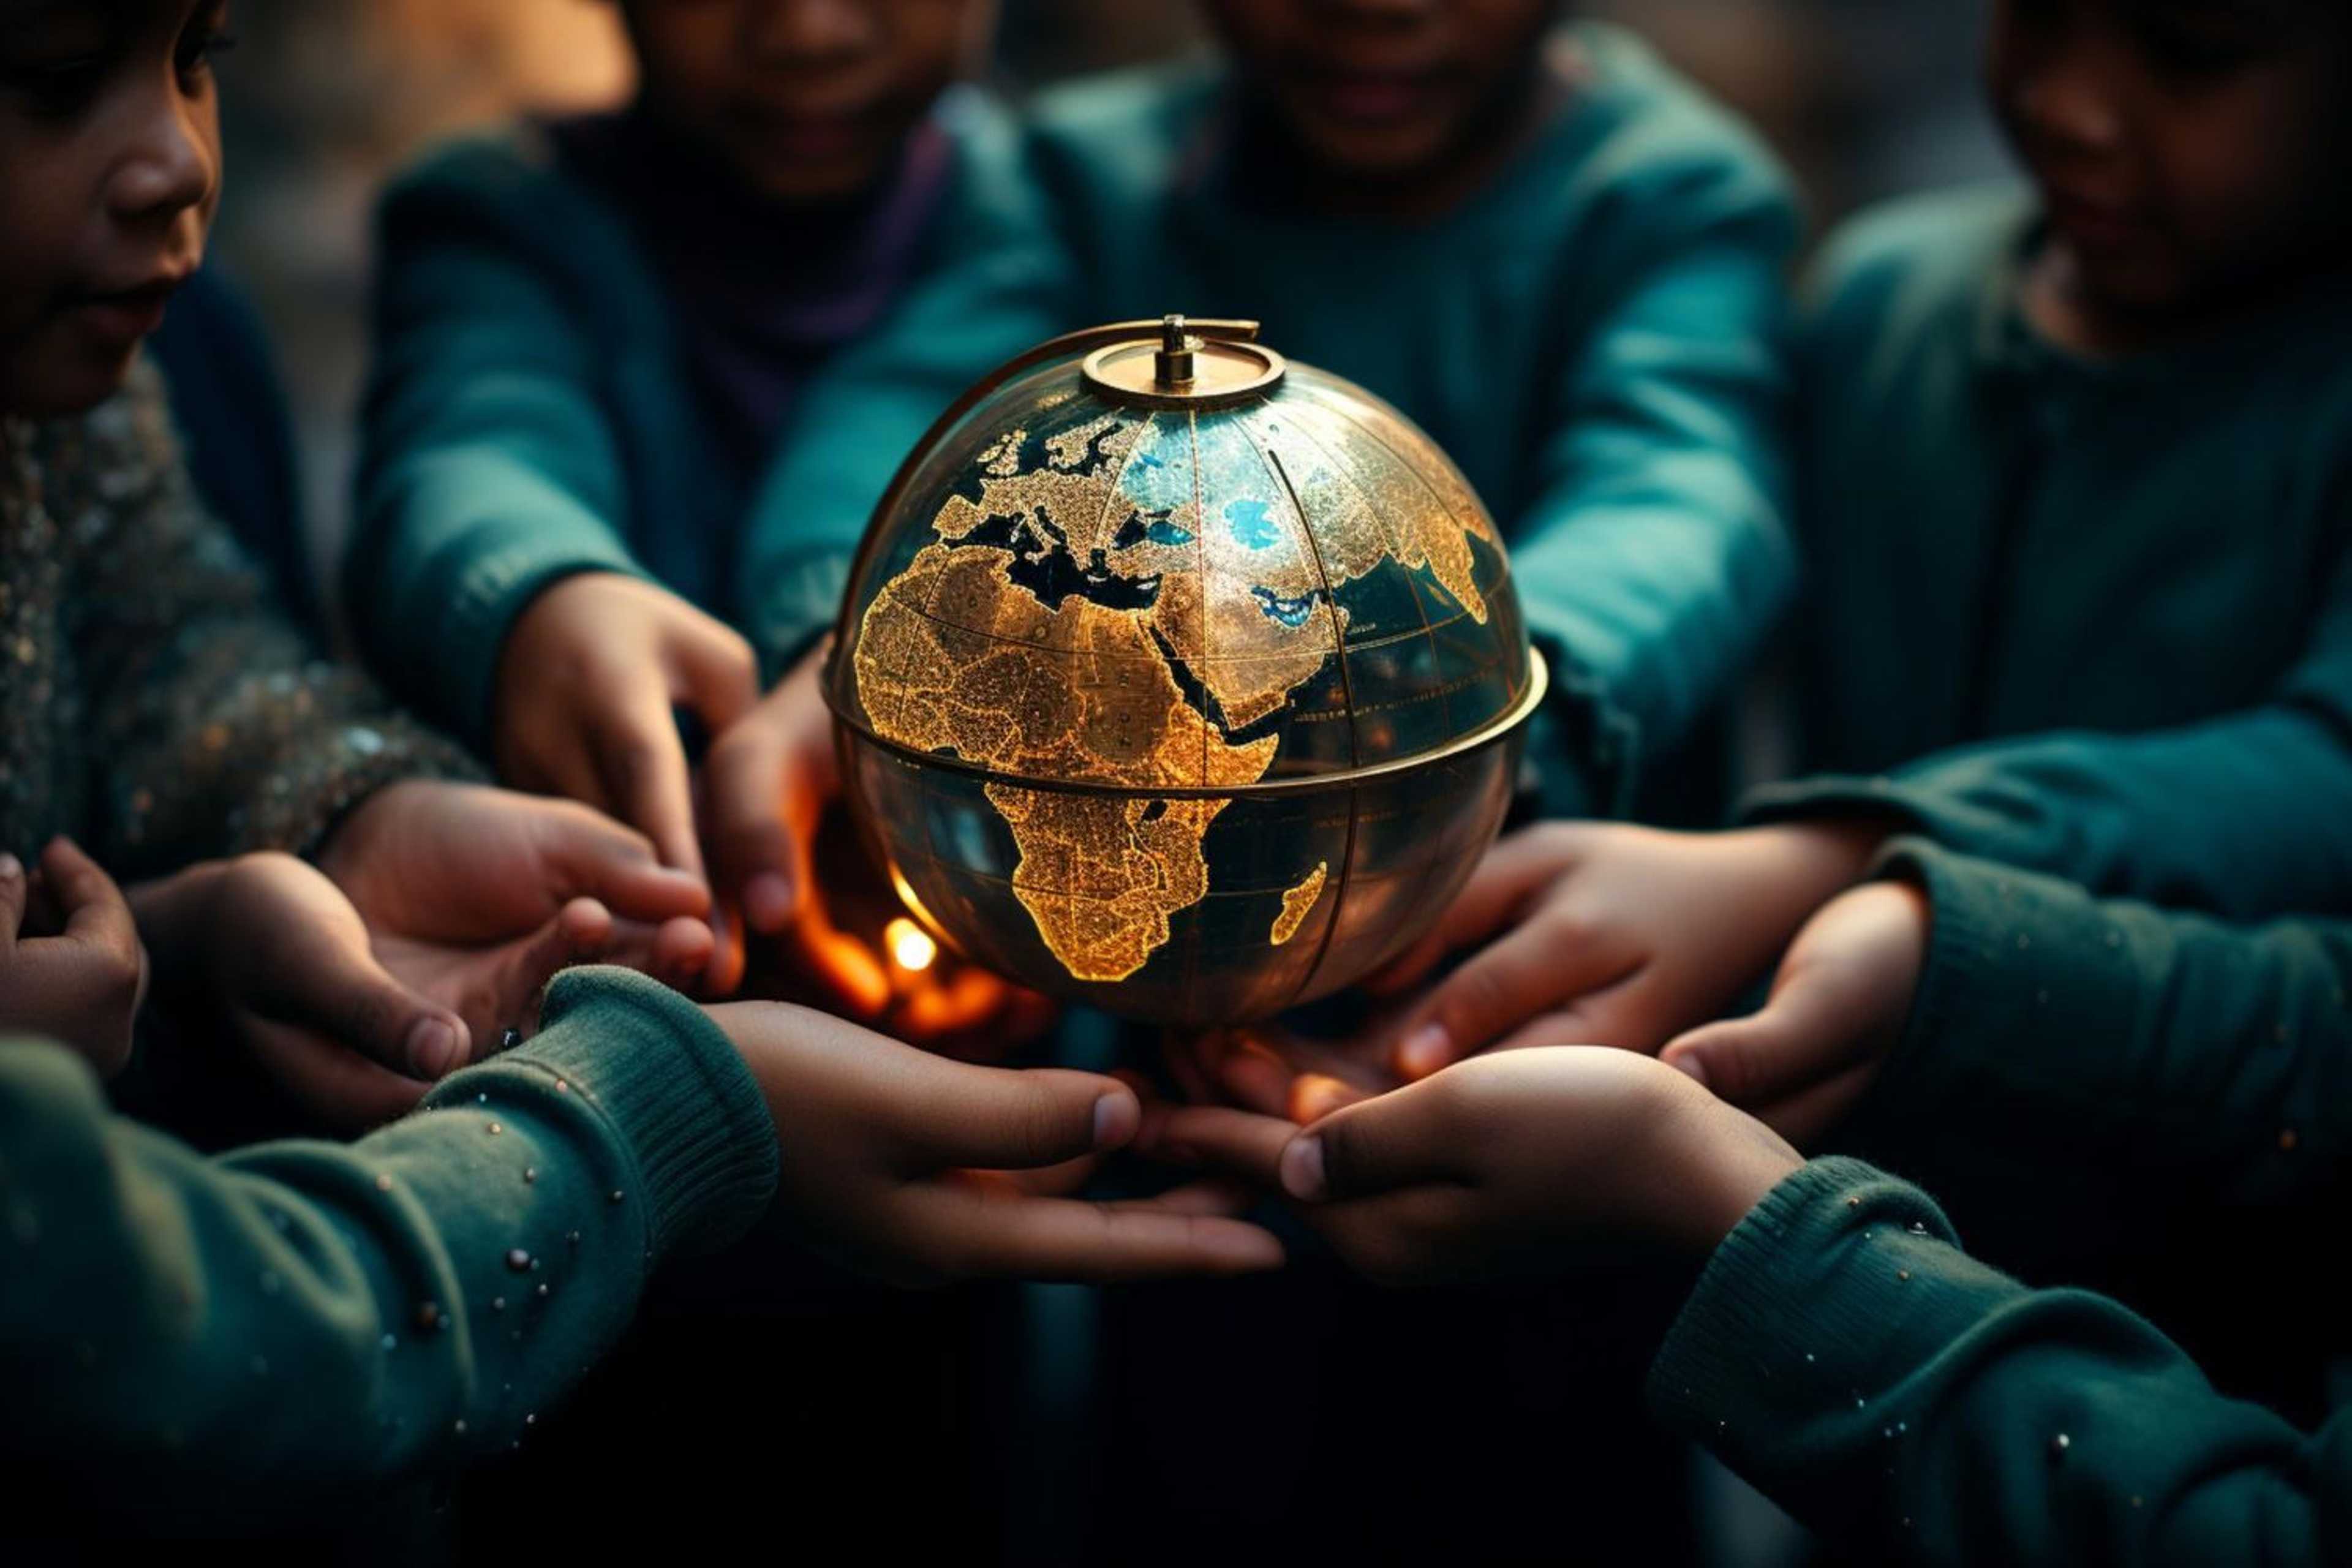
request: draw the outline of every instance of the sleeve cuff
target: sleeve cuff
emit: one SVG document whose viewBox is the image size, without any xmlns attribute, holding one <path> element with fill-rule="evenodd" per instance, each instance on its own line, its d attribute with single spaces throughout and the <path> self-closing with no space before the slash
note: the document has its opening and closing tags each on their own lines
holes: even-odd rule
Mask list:
<svg viewBox="0 0 2352 1568">
<path fill-rule="evenodd" d="M 1927 1194 L 1856 1160 L 1823 1159 L 1808 1163 L 1774 1188 L 1719 1245 L 1652 1363 L 1647 1401 L 1663 1425 L 1709 1447 L 1805 1519 L 1853 1519 L 1859 1495 L 1834 1489 L 1855 1457 L 1885 1453 L 1897 1433 L 1885 1400 L 1923 1363 L 1979 1321 L 1991 1300 L 2021 1289 L 1959 1253 L 1948 1221 Z"/>
<path fill-rule="evenodd" d="M 2127 1032 L 2139 1009 L 2135 942 L 2080 888 L 2053 879 L 1953 854 L 1922 839 L 1906 838 L 1889 845 L 1872 874 L 1908 877 L 1925 888 L 1933 911 L 1930 939 L 1910 1019 L 1859 1111 L 1859 1119 L 1880 1131 L 1907 1124 L 1932 1142 L 1937 1127 L 1995 1124 L 2021 1110 L 2088 1109 L 2105 1097 L 2084 1055 L 2068 1043 L 2115 1038 Z"/>
<path fill-rule="evenodd" d="M 601 1110 L 634 1156 L 649 1220 L 649 1246 L 657 1258 L 674 1248 L 703 1251 L 735 1238 L 759 1216 L 777 1185 L 779 1160 L 773 1125 L 758 1086 L 727 1036 L 689 999 L 634 971 L 597 966 L 567 970 L 551 983 L 543 1006 L 541 1032 L 495 1065 L 542 1069 Z"/>
</svg>

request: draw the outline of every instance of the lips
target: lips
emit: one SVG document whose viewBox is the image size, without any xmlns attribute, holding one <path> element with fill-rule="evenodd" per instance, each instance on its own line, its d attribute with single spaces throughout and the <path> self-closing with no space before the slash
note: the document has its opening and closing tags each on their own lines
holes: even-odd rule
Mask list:
<svg viewBox="0 0 2352 1568">
<path fill-rule="evenodd" d="M 2052 224 L 2079 244 L 2095 248 L 2112 248 L 2143 240 L 2150 231 L 2148 222 L 2133 205 L 2099 194 L 2046 180 L 2042 182 L 2043 201 Z"/>
<path fill-rule="evenodd" d="M 163 323 L 169 302 L 186 276 L 180 274 L 130 289 L 87 294 L 73 303 L 73 310 L 102 338 L 127 346 L 154 332 Z"/>
<path fill-rule="evenodd" d="M 1439 82 L 1434 73 L 1424 71 L 1326 69 L 1307 73 L 1302 83 L 1312 101 L 1333 119 L 1370 125 L 1385 124 L 1408 120 L 1423 111 L 1434 95 Z"/>
</svg>

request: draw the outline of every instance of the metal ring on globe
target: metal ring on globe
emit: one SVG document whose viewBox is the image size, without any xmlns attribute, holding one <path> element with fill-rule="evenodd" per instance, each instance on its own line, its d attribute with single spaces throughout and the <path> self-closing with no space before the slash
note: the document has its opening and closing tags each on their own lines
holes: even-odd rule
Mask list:
<svg viewBox="0 0 2352 1568">
<path fill-rule="evenodd" d="M 916 750 L 878 732 L 861 716 L 827 696 L 835 721 L 879 749 L 922 764 L 993 783 L 1047 792 L 1177 800 L 1243 798 L 1339 790 L 1367 781 L 1387 779 L 1434 766 L 1508 739 L 1539 708 L 1549 690 L 1549 666 L 1539 647 L 1529 647 L 1528 683 L 1517 700 L 1486 723 L 1433 750 L 1340 770 L 1211 786 L 1109 782 L 1078 777 L 1042 777 L 986 765 L 948 752 Z"/>
</svg>

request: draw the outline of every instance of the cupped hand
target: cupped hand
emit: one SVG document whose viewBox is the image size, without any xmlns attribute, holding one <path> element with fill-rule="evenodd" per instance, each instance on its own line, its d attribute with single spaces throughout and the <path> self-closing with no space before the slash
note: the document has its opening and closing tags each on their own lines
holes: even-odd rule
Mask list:
<svg viewBox="0 0 2352 1568">
<path fill-rule="evenodd" d="M 129 904 L 113 880 L 70 840 L 59 837 L 44 848 L 36 879 L 14 855 L 0 854 L 0 1026 L 45 1036 L 75 1048 L 104 1078 L 119 1072 L 131 1058 L 136 1016 L 144 997 L 148 975 L 147 955 Z"/>
<path fill-rule="evenodd" d="M 1138 1152 L 1193 1164 L 1283 1194 L 1352 1268 L 1384 1284 L 1420 1284 L 1562 1271 L 1578 1248 L 1598 1243 L 1642 1245 L 1689 1258 L 1707 1253 L 1801 1158 L 1769 1128 L 1708 1094 L 1694 1079 L 1649 1058 L 1608 1047 L 1554 1047 L 1476 1057 L 1399 1090 L 1349 1105 L 1302 1129 L 1277 1119 L 1229 1109 L 1152 1107 Z"/>
<path fill-rule="evenodd" d="M 1661 1059 L 1692 1076 L 1727 1101 L 1748 1110 L 1800 1145 L 1809 1145 L 1849 1114 L 1905 1032 L 1925 962 L 1933 914 L 1925 890 L 1909 881 L 1890 880 L 1858 887 L 1832 901 L 1808 922 L 1786 952 L 1765 1005 L 1752 1016 L 1708 1024 L 1681 1035 L 1663 1050 Z"/>
<path fill-rule="evenodd" d="M 1234 1216 L 1244 1198 L 1215 1184 L 1190 1186 L 1156 1199 L 1101 1204 L 1062 1195 L 1096 1157 L 1129 1144 L 1139 1128 L 1141 1109 L 1132 1089 L 1114 1079 L 1056 1069 L 1013 1070 L 960 1063 L 871 1033 L 838 1017 L 779 1003 L 732 1003 L 709 1009 L 751 1066 L 774 1119 L 783 1163 L 779 1199 L 814 1245 L 859 1270 L 900 1285 L 930 1285 L 981 1276 L 1088 1281 L 1178 1275 L 1234 1275 L 1279 1267 L 1283 1250 L 1271 1235 Z"/>
<path fill-rule="evenodd" d="M 1556 822 L 1532 826 L 1498 842 L 1428 935 L 1370 986 L 1379 994 L 1399 996 L 1421 983 L 1449 952 L 1476 950 L 1404 1008 L 1391 1062 L 1401 1075 L 1416 1079 L 1480 1050 L 1564 1044 L 1598 1044 L 1653 1054 L 1678 1033 L 1713 1016 L 1766 973 L 1808 916 L 1862 873 L 1883 834 L 1863 825 L 1801 824 L 1709 834 L 1675 833 L 1622 824 Z"/>
</svg>

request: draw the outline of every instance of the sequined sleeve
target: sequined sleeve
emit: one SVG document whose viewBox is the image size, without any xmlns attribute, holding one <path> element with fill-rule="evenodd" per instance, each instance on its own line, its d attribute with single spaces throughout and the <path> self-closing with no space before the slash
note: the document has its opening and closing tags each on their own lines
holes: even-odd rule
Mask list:
<svg viewBox="0 0 2352 1568">
<path fill-rule="evenodd" d="M 204 858 L 264 848 L 311 851 L 349 808 L 381 785 L 409 776 L 474 776 L 476 768 L 457 747 L 395 711 L 362 672 L 322 658 L 270 603 L 265 582 L 193 494 L 156 372 L 142 363 L 124 392 L 83 419 L 47 426 L 40 460 L 65 568 L 67 632 L 86 698 L 85 733 L 94 767 L 89 820 L 106 862 L 126 877 L 153 874 Z"/>
</svg>

